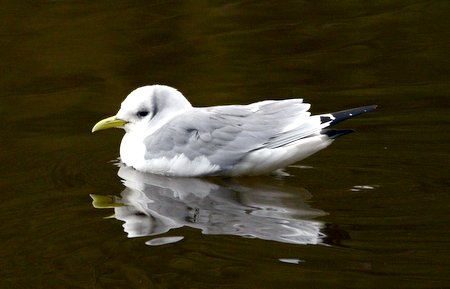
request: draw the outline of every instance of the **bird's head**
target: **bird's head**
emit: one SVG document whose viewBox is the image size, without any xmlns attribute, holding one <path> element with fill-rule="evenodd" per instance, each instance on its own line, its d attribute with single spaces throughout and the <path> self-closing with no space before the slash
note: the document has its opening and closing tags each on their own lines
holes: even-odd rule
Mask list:
<svg viewBox="0 0 450 289">
<path fill-rule="evenodd" d="M 190 103 L 186 99 L 179 91 L 172 87 L 161 85 L 152 85 L 140 87 L 131 92 L 122 103 L 120 109 L 115 116 L 106 118 L 100 121 L 93 127 L 92 132 L 110 128 L 123 128 L 128 132 L 132 130 L 148 128 L 151 122 L 158 120 L 162 121 L 166 119 L 171 115 L 175 115 L 176 113 L 192 107 Z"/>
</svg>

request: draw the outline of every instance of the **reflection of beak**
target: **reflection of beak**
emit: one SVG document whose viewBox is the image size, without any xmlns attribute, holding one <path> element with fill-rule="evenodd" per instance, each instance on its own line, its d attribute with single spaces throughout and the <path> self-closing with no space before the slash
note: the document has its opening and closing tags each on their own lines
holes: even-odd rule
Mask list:
<svg viewBox="0 0 450 289">
<path fill-rule="evenodd" d="M 102 120 L 95 124 L 96 125 L 92 128 L 92 132 L 94 132 L 100 130 L 111 128 L 123 128 L 124 126 L 127 122 L 123 120 L 119 119 L 115 116 L 111 116 L 113 117 L 106 118 Z"/>
<path fill-rule="evenodd" d="M 125 205 L 119 202 L 117 197 L 115 196 L 107 195 L 103 195 L 89 194 L 93 201 L 92 204 L 94 208 L 112 208 L 124 206 Z"/>
</svg>

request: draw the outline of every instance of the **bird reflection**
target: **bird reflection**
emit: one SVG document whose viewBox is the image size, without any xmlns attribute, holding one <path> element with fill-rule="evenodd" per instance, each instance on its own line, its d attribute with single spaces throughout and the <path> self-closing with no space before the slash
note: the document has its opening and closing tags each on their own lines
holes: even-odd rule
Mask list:
<svg viewBox="0 0 450 289">
<path fill-rule="evenodd" d="M 179 241 L 182 236 L 158 238 L 163 234 L 173 229 L 185 226 L 198 229 L 204 234 L 212 234 L 233 235 L 294 244 L 321 244 L 328 237 L 322 232 L 326 225 L 314 218 L 325 215 L 324 211 L 311 208 L 306 201 L 312 196 L 306 189 L 295 187 L 290 187 L 273 178 L 250 178 L 228 179 L 212 178 L 208 179 L 188 178 L 177 178 L 141 173 L 129 167 L 120 166 L 118 174 L 126 187 L 121 193 L 120 197 L 92 195 L 94 208 L 114 208 L 114 213 L 113 217 L 124 222 L 123 227 L 128 237 L 155 236 L 148 244 L 161 244 Z"/>
</svg>

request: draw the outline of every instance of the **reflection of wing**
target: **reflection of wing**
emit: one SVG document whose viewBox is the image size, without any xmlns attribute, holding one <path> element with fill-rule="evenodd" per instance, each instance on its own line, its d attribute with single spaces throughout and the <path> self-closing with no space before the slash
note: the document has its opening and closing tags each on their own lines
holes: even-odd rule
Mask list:
<svg viewBox="0 0 450 289">
<path fill-rule="evenodd" d="M 164 233 L 172 229 L 186 226 L 199 229 L 205 234 L 221 234 L 236 235 L 288 243 L 303 244 L 316 244 L 321 242 L 324 236 L 321 232 L 323 224 L 312 219 L 324 215 L 323 211 L 310 208 L 305 202 L 311 195 L 305 190 L 296 188 L 290 192 L 284 186 L 276 186 L 273 179 L 261 178 L 256 181 L 253 177 L 244 186 L 245 179 L 239 181 L 233 180 L 212 179 L 206 180 L 191 178 L 172 178 L 141 173 L 129 167 L 120 167 L 119 174 L 127 188 L 122 192 L 120 202 L 123 206 L 115 207 L 115 218 L 125 222 L 124 227 L 129 237 L 157 235 Z"/>
<path fill-rule="evenodd" d="M 301 99 L 293 99 L 280 101 L 266 101 L 244 106 L 221 106 L 209 108 L 196 108 L 195 113 L 185 114 L 171 121 L 146 139 L 145 143 L 147 150 L 146 159 L 165 157 L 169 159 L 181 154 L 192 160 L 198 157 L 206 157 L 211 164 L 217 166 L 219 170 L 228 170 L 250 152 L 263 148 L 274 148 L 281 147 L 321 131 L 320 121 L 319 117 L 310 117 L 308 110 L 311 105 L 303 103 Z"/>
</svg>

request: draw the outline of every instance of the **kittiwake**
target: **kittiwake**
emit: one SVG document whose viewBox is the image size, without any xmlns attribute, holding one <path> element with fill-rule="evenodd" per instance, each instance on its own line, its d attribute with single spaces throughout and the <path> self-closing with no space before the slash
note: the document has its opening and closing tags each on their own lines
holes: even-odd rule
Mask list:
<svg viewBox="0 0 450 289">
<path fill-rule="evenodd" d="M 257 175 L 269 173 L 299 161 L 327 147 L 338 137 L 352 132 L 352 130 L 333 130 L 328 127 L 347 119 L 374 110 L 376 105 L 365 106 L 328 114 L 313 115 L 309 112 L 310 104 L 304 103 L 302 99 L 267 100 L 245 105 L 232 105 L 205 107 L 193 107 L 187 99 L 177 89 L 163 85 L 151 85 L 138 88 L 131 92 L 122 103 L 118 113 L 114 116 L 101 120 L 93 127 L 92 132 L 109 128 L 123 128 L 125 133 L 120 146 L 120 159 L 124 164 L 142 172 L 172 176 L 194 177 L 211 175 L 224 176 Z"/>
</svg>

